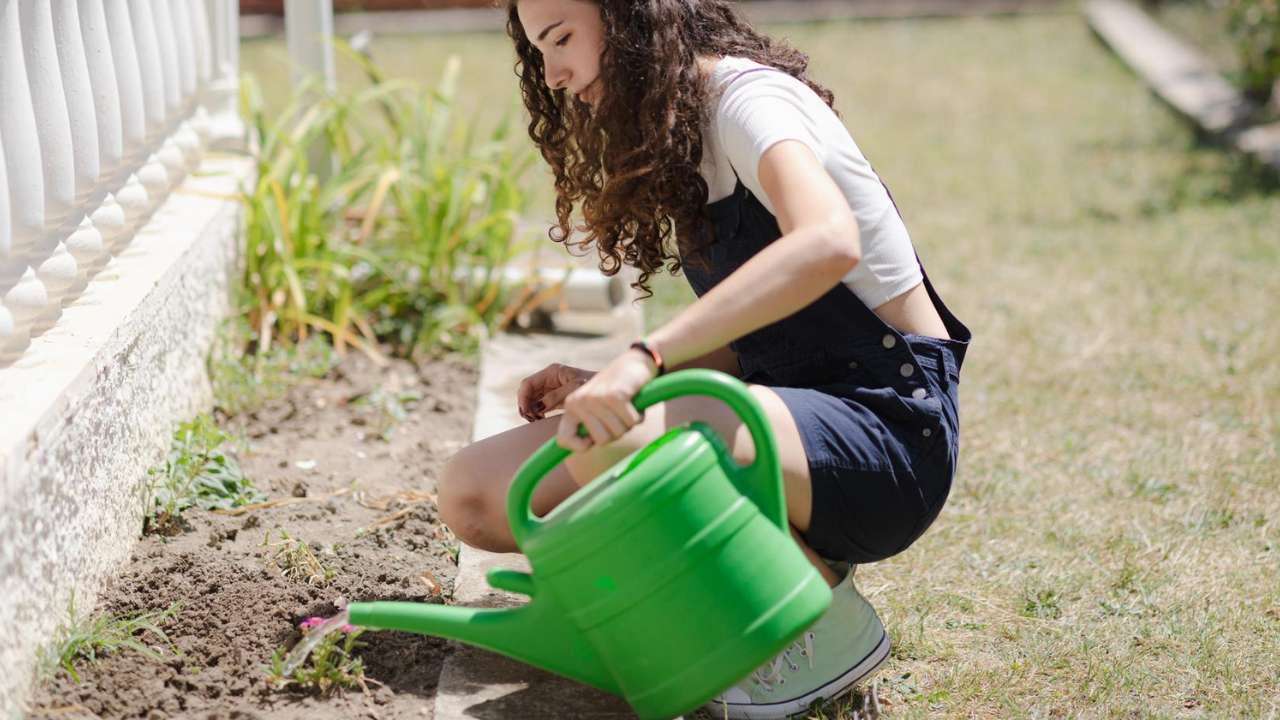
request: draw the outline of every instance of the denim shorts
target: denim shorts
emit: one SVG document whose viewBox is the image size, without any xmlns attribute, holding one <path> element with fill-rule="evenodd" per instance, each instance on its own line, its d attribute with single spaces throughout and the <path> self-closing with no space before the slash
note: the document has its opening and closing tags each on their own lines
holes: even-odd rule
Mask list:
<svg viewBox="0 0 1280 720">
<path fill-rule="evenodd" d="M 902 552 L 921 536 L 938 515 L 950 491 L 958 454 L 958 363 L 953 341 L 912 334 L 903 335 L 925 376 L 923 386 L 909 392 L 891 385 L 898 368 L 889 358 L 842 359 L 837 379 L 812 387 L 779 387 L 770 385 L 768 376 L 747 379 L 770 387 L 783 400 L 793 416 L 807 456 L 812 485 L 812 510 L 809 528 L 801 536 L 823 558 L 858 564 L 878 561 Z"/>
</svg>

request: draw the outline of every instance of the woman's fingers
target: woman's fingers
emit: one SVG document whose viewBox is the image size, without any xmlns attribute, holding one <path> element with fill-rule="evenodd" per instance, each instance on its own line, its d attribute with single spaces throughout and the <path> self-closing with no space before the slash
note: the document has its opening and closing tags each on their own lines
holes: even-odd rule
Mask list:
<svg viewBox="0 0 1280 720">
<path fill-rule="evenodd" d="M 561 408 L 566 398 L 585 383 L 585 379 L 576 379 L 548 390 L 534 404 L 533 410 L 537 416 L 542 417 L 547 413 Z"/>
<path fill-rule="evenodd" d="M 560 446 L 575 451 L 584 450 L 589 447 L 608 444 L 619 439 L 643 420 L 643 416 L 627 401 L 610 401 L 603 399 L 587 399 L 577 398 L 571 405 L 562 417 L 561 425 L 558 432 L 558 438 Z M 585 427 L 589 438 L 583 438 L 576 434 L 578 425 Z"/>
</svg>

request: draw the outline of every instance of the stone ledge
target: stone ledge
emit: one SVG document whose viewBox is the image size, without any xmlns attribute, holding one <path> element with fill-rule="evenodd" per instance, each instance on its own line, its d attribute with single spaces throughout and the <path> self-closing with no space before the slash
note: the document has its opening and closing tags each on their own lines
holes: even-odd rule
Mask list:
<svg viewBox="0 0 1280 720">
<path fill-rule="evenodd" d="M 229 313 L 228 286 L 242 231 L 243 209 L 237 193 L 256 171 L 252 160 L 242 156 L 212 156 L 169 197 L 120 257 L 113 258 L 51 330 L 36 338 L 17 363 L 0 371 L 0 599 L 0 717 L 17 716 L 28 693 L 36 651 L 66 617 L 69 594 L 74 591 L 78 613 L 92 611 L 101 583 L 127 561 L 140 532 L 145 471 L 164 457 L 174 424 L 210 407 L 212 398 L 205 363 L 218 321 Z"/>
</svg>

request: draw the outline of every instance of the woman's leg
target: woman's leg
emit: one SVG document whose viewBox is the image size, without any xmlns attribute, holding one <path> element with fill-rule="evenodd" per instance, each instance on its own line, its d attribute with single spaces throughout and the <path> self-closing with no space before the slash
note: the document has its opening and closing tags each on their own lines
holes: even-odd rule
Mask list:
<svg viewBox="0 0 1280 720">
<path fill-rule="evenodd" d="M 555 416 L 492 436 L 462 449 L 448 462 L 439 481 L 438 494 L 442 519 L 464 542 L 493 552 L 513 552 L 517 550 L 506 520 L 506 493 L 517 468 L 539 447 L 555 435 L 560 418 Z M 725 440 L 736 462 L 746 464 L 754 459 L 755 450 L 748 429 L 724 403 L 704 396 L 687 396 L 646 408 L 644 420 L 616 442 L 571 456 L 541 481 L 532 498 L 532 510 L 539 515 L 546 513 L 582 486 L 636 449 L 644 446 L 670 429 L 696 419 L 708 424 Z M 773 432 L 783 475 L 785 497 L 793 538 L 830 585 L 839 579 L 803 541 L 798 533 L 808 530 L 812 502 L 811 483 L 804 448 L 790 412 L 780 398 L 767 387 L 752 385 L 750 389 L 763 406 Z"/>
</svg>

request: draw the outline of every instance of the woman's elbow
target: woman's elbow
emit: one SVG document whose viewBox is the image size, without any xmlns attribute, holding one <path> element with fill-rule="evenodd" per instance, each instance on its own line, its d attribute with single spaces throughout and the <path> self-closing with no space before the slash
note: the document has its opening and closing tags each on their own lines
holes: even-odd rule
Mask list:
<svg viewBox="0 0 1280 720">
<path fill-rule="evenodd" d="M 840 215 L 827 224 L 827 232 L 824 233 L 826 246 L 832 263 L 840 268 L 842 277 L 853 270 L 861 260 L 861 249 L 860 236 L 856 220 L 851 212 Z"/>
</svg>

